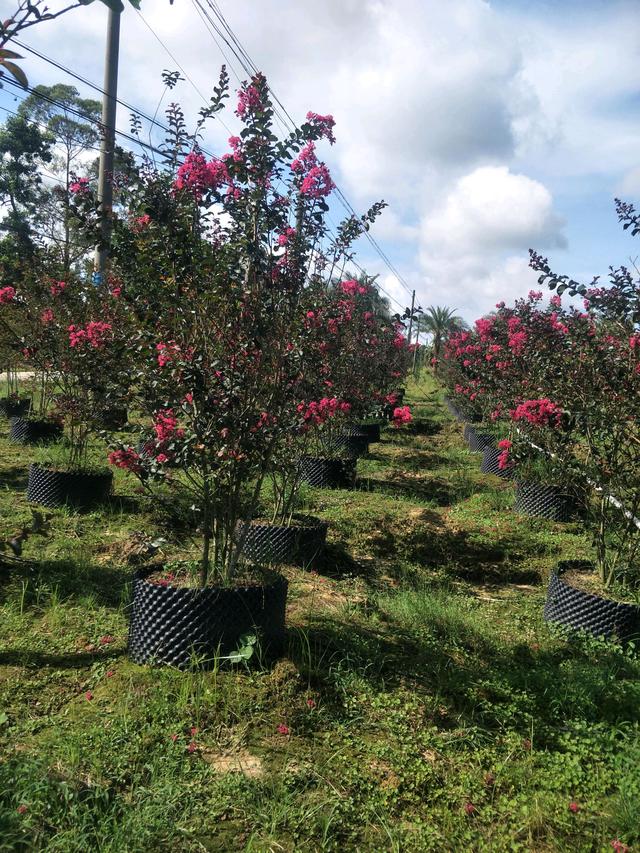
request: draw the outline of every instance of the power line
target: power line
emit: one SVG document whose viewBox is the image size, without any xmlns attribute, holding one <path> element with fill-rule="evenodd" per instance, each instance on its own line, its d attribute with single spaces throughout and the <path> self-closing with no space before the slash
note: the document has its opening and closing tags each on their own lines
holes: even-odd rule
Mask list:
<svg viewBox="0 0 640 853">
<path fill-rule="evenodd" d="M 102 87 L 67 67 L 58 61 L 13 38 L 14 43 L 66 74 L 77 80 L 102 95 L 106 94 Z M 156 118 L 149 115 L 144 111 L 118 97 L 116 102 L 133 113 L 166 132 L 171 133 L 170 129 Z M 139 12 L 144 23 L 159 42 L 198 93 L 204 104 L 208 105 L 206 98 L 195 85 L 167 47 L 146 21 Z M 216 155 L 200 146 L 203 153 L 216 160 L 221 159 Z M 123 135 L 122 131 L 115 130 L 118 134 Z M 136 139 L 130 135 L 129 139 Z M 144 144 L 137 140 L 137 144 Z"/>
</svg>

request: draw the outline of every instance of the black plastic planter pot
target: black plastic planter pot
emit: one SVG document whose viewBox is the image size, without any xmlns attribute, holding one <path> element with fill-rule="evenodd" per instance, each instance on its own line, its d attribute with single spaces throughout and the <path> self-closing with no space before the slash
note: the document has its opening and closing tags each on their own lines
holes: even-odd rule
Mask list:
<svg viewBox="0 0 640 853">
<path fill-rule="evenodd" d="M 576 509 L 574 499 L 562 491 L 560 487 L 552 485 L 547 485 L 536 482 L 516 481 L 515 490 L 514 510 L 524 515 L 545 518 L 553 521 L 564 522 L 569 521 L 575 514 Z"/>
<path fill-rule="evenodd" d="M 21 417 L 26 415 L 29 413 L 31 406 L 31 402 L 30 398 L 2 398 L 0 401 L 0 415 L 10 418 L 13 417 Z"/>
<path fill-rule="evenodd" d="M 556 572 L 551 575 L 544 610 L 544 617 L 546 621 L 574 629 L 586 631 L 594 636 L 625 642 L 640 636 L 640 606 L 622 603 L 586 592 L 572 586 L 561 577 L 563 571 L 572 568 L 571 561 L 559 564 Z"/>
<path fill-rule="evenodd" d="M 134 574 L 133 595 L 129 631 L 129 655 L 138 664 L 152 663 L 166 664 L 185 670 L 195 663 L 200 667 L 211 666 L 217 656 L 229 654 L 237 649 L 241 635 L 251 632 L 258 634 L 261 654 L 274 657 L 282 652 L 285 638 L 285 614 L 288 584 L 284 577 L 277 575 L 273 580 L 262 585 L 234 587 L 207 587 L 203 589 L 165 586 L 149 582 L 147 578 L 158 567 L 152 567 Z"/>
<path fill-rule="evenodd" d="M 63 431 L 63 425 L 59 422 L 48 419 L 32 420 L 19 417 L 13 417 L 10 422 L 10 440 L 19 444 L 36 444 L 56 441 L 62 437 Z"/>
<path fill-rule="evenodd" d="M 294 523 L 288 526 L 257 522 L 250 523 L 242 549 L 244 556 L 258 563 L 309 565 L 315 559 L 322 555 L 325 547 L 328 523 L 311 516 L 294 516 Z M 242 526 L 240 522 L 239 532 Z"/>
<path fill-rule="evenodd" d="M 379 442 L 381 434 L 381 424 L 377 423 L 370 423 L 366 424 L 362 424 L 346 427 L 342 430 L 342 434 L 350 436 L 356 436 L 366 438 L 367 442 L 372 443 Z"/>
<path fill-rule="evenodd" d="M 27 496 L 29 501 L 49 507 L 59 507 L 66 504 L 79 509 L 90 509 L 108 500 L 112 489 L 113 475 L 111 471 L 96 473 L 78 471 L 68 472 L 48 469 L 32 462 L 29 469 Z"/>
<path fill-rule="evenodd" d="M 469 449 L 474 452 L 482 452 L 487 448 L 495 448 L 496 444 L 495 437 L 488 433 L 478 432 L 472 425 L 466 424 L 464 430 L 465 438 L 467 442 Z"/>
<path fill-rule="evenodd" d="M 351 489 L 355 484 L 356 460 L 305 456 L 300 459 L 299 464 L 301 475 L 301 481 L 315 487 L 328 488 L 338 488 Z"/>
<path fill-rule="evenodd" d="M 334 436 L 331 441 L 331 445 L 330 449 L 341 457 L 348 458 L 358 458 L 359 456 L 366 455 L 369 451 L 369 441 L 367 437 L 363 435 L 351 435 L 344 434 Z"/>
<path fill-rule="evenodd" d="M 481 467 L 482 473 L 490 473 L 508 480 L 513 479 L 515 475 L 513 467 L 501 469 L 499 466 L 499 458 L 502 451 L 497 448 L 489 447 L 484 449 Z"/>
</svg>

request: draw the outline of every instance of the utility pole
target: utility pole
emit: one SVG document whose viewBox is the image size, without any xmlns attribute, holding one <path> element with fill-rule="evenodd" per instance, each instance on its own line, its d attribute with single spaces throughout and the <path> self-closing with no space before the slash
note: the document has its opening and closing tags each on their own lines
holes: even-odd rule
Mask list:
<svg viewBox="0 0 640 853">
<path fill-rule="evenodd" d="M 410 318 L 408 334 L 407 338 L 409 344 L 411 344 L 411 340 L 413 324 L 413 317 L 415 302 L 415 288 L 412 292 L 412 296 L 410 314 Z"/>
<path fill-rule="evenodd" d="M 120 29 L 120 21 L 121 13 L 109 7 L 108 15 L 102 112 L 102 138 L 100 150 L 98 192 L 98 199 L 100 206 L 102 248 L 96 248 L 95 257 L 96 284 L 101 284 L 104 279 L 110 244 L 113 197 L 113 182 L 116 114 Z"/>
</svg>

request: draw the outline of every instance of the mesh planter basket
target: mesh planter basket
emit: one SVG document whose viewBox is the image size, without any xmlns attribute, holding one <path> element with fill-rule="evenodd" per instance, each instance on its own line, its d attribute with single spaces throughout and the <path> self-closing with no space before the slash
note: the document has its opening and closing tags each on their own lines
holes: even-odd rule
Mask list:
<svg viewBox="0 0 640 853">
<path fill-rule="evenodd" d="M 111 471 L 96 473 L 77 471 L 69 472 L 47 469 L 33 462 L 29 469 L 27 500 L 49 507 L 59 507 L 66 504 L 79 509 L 90 509 L 106 501 L 111 494 L 113 475 Z"/>
<path fill-rule="evenodd" d="M 330 446 L 330 451 L 334 452 L 344 458 L 357 458 L 369 452 L 369 439 L 363 435 L 357 435 L 341 434 L 333 437 Z"/>
<path fill-rule="evenodd" d="M 301 481 L 315 487 L 328 488 L 340 488 L 351 489 L 355 484 L 356 459 L 323 458 L 319 457 L 305 456 L 300 459 L 299 465 L 301 474 Z"/>
<path fill-rule="evenodd" d="M 479 432 L 472 426 L 467 424 L 464 429 L 465 437 L 470 450 L 476 452 L 482 452 L 487 448 L 495 448 L 496 444 L 495 437 L 488 433 Z"/>
<path fill-rule="evenodd" d="M 287 564 L 298 564 L 307 565 L 323 553 L 328 529 L 328 522 L 309 516 L 294 516 L 295 523 L 289 526 L 255 522 L 250 523 L 242 549 L 244 556 L 258 563 Z"/>
<path fill-rule="evenodd" d="M 135 573 L 133 583 L 133 595 L 129 631 L 129 655 L 137 663 L 167 664 L 182 669 L 188 669 L 197 657 L 199 666 L 210 666 L 218 654 L 229 654 L 238 648 L 240 636 L 253 631 L 259 636 L 261 652 L 273 656 L 282 652 L 285 638 L 285 614 L 288 585 L 286 578 L 278 575 L 271 581 L 261 585 L 234 587 L 208 587 L 200 589 L 165 586 L 148 582 L 147 577 L 158 567 L 154 567 Z"/>
<path fill-rule="evenodd" d="M 483 456 L 480 470 L 484 473 L 490 473 L 498 476 L 504 479 L 513 479 L 515 475 L 512 467 L 501 469 L 499 466 L 499 457 L 502 451 L 498 448 L 488 447 L 483 450 Z"/>
<path fill-rule="evenodd" d="M 562 491 L 560 487 L 533 482 L 517 481 L 515 485 L 515 493 L 514 510 L 524 515 L 540 517 L 559 522 L 569 521 L 575 514 L 575 502 L 573 498 Z"/>
<path fill-rule="evenodd" d="M 31 406 L 31 402 L 30 398 L 2 398 L 0 401 L 0 415 L 10 418 L 13 417 L 21 417 L 26 415 L 29 413 Z"/>
<path fill-rule="evenodd" d="M 596 637 L 602 637 L 606 639 L 616 639 L 623 642 L 640 637 L 640 606 L 622 603 L 580 590 L 572 586 L 560 577 L 564 571 L 573 567 L 571 562 L 559 563 L 556 573 L 551 574 L 544 611 L 544 617 L 546 621 L 577 630 L 584 630 Z"/>
<path fill-rule="evenodd" d="M 55 441 L 61 438 L 63 433 L 63 425 L 59 422 L 48 419 L 34 420 L 25 419 L 20 417 L 13 417 L 10 422 L 10 440 L 19 444 L 35 444 Z"/>
</svg>

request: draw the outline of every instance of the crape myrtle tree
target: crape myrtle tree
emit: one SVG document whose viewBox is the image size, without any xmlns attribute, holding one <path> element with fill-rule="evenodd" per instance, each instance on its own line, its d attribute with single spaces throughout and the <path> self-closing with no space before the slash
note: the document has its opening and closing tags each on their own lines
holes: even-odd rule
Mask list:
<svg viewBox="0 0 640 853">
<path fill-rule="evenodd" d="M 640 511 L 640 363 L 640 279 L 624 267 L 610 270 L 609 285 L 603 288 L 595 278 L 588 286 L 552 271 L 546 258 L 532 251 L 530 265 L 540 273 L 539 282 L 560 294 L 566 292 L 583 298 L 584 312 L 573 311 L 572 322 L 567 323 L 567 336 L 572 340 L 572 353 L 560 382 L 559 394 L 574 425 L 577 463 L 586 479 L 596 487 L 596 500 L 590 503 L 588 521 L 594 536 L 601 579 L 606 587 L 614 580 L 622 580 L 637 585 L 640 580 L 638 557 L 640 538 L 637 521 Z M 632 205 L 616 200 L 618 218 L 634 236 L 640 233 L 640 219 Z"/>
<path fill-rule="evenodd" d="M 148 162 L 128 187 L 128 206 L 114 215 L 112 272 L 136 327 L 130 341 L 132 401 L 153 423 L 153 445 L 140 455 L 133 447 L 120 445 L 109 455 L 112 463 L 135 473 L 150 490 L 160 481 L 187 495 L 198 512 L 202 540 L 199 581 L 229 582 L 235 575 L 243 542 L 235 533 L 239 521 L 253 517 L 263 481 L 281 444 L 304 420 L 298 408 L 307 365 L 307 320 L 321 268 L 330 268 L 381 209 L 379 204 L 361 219 L 349 217 L 324 253 L 326 200 L 334 185 L 326 165 L 318 159 L 316 144 L 323 139 L 333 142 L 333 118 L 310 113 L 302 127 L 281 141 L 273 133 L 273 112 L 265 78 L 259 73 L 241 87 L 235 112 L 243 125 L 240 134 L 229 139 L 230 151 L 220 159 L 207 159 L 196 144 L 204 122 L 222 110 L 230 91 L 224 68 L 209 108 L 202 110 L 195 135 L 187 134 L 181 108 L 172 104 L 166 117 L 173 132 L 167 144 L 167 162 L 160 168 Z M 89 190 L 77 196 L 78 213 L 91 223 L 96 207 Z"/>
<path fill-rule="evenodd" d="M 300 398 L 296 407 L 299 417 L 297 427 L 280 445 L 271 473 L 276 506 L 274 518 L 284 522 L 291 517 L 300 483 L 300 473 L 296 460 L 305 455 L 332 457 L 340 454 L 334 443 L 336 435 L 347 426 L 357 424 L 368 417 L 377 415 L 396 398 L 395 390 L 408 369 L 410 353 L 407 340 L 403 334 L 404 324 L 399 316 L 392 317 L 373 293 L 375 286 L 362 280 L 347 279 L 343 281 L 332 281 L 328 288 L 322 280 L 312 282 L 306 292 L 309 307 L 304 316 L 305 336 L 305 367 L 299 383 Z M 408 406 L 397 406 L 393 408 L 392 426 L 399 426 L 412 420 Z"/>
<path fill-rule="evenodd" d="M 127 316 L 117 290 L 99 289 L 79 277 L 57 280 L 36 269 L 17 286 L 0 289 L 0 333 L 6 345 L 19 354 L 27 367 L 37 371 L 41 377 L 55 375 L 55 390 L 43 383 L 42 387 L 51 392 L 52 414 L 66 424 L 66 439 L 61 446 L 61 465 L 67 470 L 83 470 L 87 468 L 90 438 L 101 428 L 100 413 L 112 395 L 119 400 L 123 394 L 119 384 L 127 381 L 128 367 L 125 357 L 125 344 L 129 336 Z"/>
<path fill-rule="evenodd" d="M 531 251 L 531 266 L 540 273 L 539 283 L 556 291 L 545 308 L 540 305 L 542 293 L 532 291 L 527 300 L 518 300 L 512 308 L 498 302 L 495 312 L 477 321 L 473 330 L 452 336 L 445 349 L 445 374 L 452 391 L 501 431 L 501 466 L 517 463 L 519 475 L 541 470 L 554 481 L 585 495 L 586 523 L 593 535 L 601 581 L 606 588 L 615 580 L 637 585 L 640 575 L 638 564 L 640 499 L 640 328 L 640 282 L 627 268 L 611 269 L 609 286 L 602 286 L 596 278 L 587 286 L 553 272 L 546 258 Z M 640 219 L 631 205 L 617 201 L 618 218 L 635 234 L 640 233 Z M 562 306 L 563 292 L 582 297 L 582 306 Z"/>
</svg>

